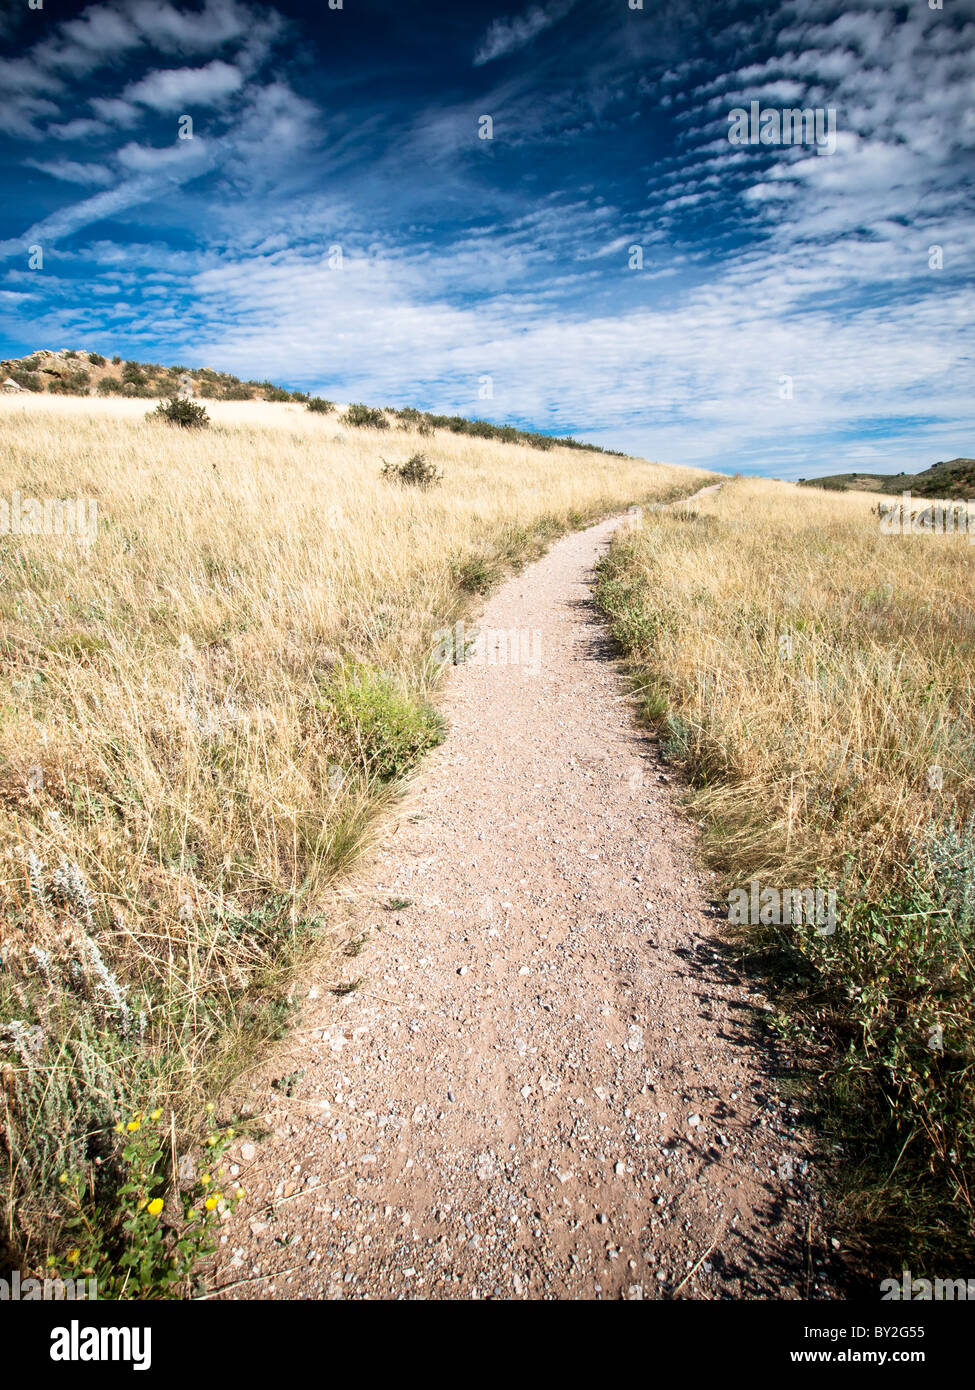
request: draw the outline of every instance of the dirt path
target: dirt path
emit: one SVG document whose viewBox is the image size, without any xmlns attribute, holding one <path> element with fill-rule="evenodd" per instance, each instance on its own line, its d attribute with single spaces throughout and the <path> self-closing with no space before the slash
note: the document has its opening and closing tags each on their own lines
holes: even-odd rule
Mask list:
<svg viewBox="0 0 975 1390">
<path fill-rule="evenodd" d="M 368 943 L 346 972 L 366 982 L 344 998 L 312 984 L 302 1021 L 243 1092 L 271 1134 L 263 1143 L 238 1146 L 236 1160 L 248 1197 L 226 1226 L 214 1282 L 229 1297 L 640 1298 L 829 1297 L 825 1255 L 803 1137 L 775 1082 L 775 1054 L 758 1023 L 765 1005 L 730 961 L 669 773 L 649 737 L 638 729 L 588 586 L 615 524 L 611 521 L 567 537 L 489 600 L 480 630 L 528 630 L 527 662 L 458 665 L 444 691 L 450 737 L 426 762 L 394 825 L 343 900 L 351 937 L 369 932 Z"/>
</svg>

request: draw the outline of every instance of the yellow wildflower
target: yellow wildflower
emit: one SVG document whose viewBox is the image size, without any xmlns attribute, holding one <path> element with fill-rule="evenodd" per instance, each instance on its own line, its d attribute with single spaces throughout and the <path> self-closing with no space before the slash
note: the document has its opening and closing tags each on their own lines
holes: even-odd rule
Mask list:
<svg viewBox="0 0 975 1390">
<path fill-rule="evenodd" d="M 156 1216 L 163 1210 L 164 1202 L 162 1198 L 156 1198 L 148 1203 L 147 1209 L 148 1215 Z"/>
<path fill-rule="evenodd" d="M 68 1253 L 66 1257 L 67 1263 L 73 1265 L 77 1263 L 80 1257 L 80 1250 L 74 1249 Z"/>
<path fill-rule="evenodd" d="M 211 1196 L 206 1199 L 204 1204 L 207 1211 L 212 1211 L 216 1208 L 218 1200 L 216 1196 Z"/>
</svg>

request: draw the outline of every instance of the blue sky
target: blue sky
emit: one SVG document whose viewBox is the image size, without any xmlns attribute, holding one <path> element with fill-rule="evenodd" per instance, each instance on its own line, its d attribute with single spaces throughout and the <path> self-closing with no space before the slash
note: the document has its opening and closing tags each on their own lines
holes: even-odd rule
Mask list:
<svg viewBox="0 0 975 1390">
<path fill-rule="evenodd" d="M 653 458 L 789 477 L 918 466 L 975 450 L 975 0 L 913 0 L 900 6 L 865 0 L 725 4 L 624 0 L 542 0 L 533 4 L 370 0 L 263 3 L 240 0 L 45 0 L 40 11 L 13 0 L 0 15 L 0 80 L 5 128 L 0 265 L 0 356 L 60 346 L 213 367 L 327 395 L 473 415 L 577 436 Z M 836 146 L 731 144 L 729 112 L 750 105 L 835 110 Z M 43 248 L 43 268 L 29 268 L 30 246 Z M 180 118 L 189 115 L 193 139 L 179 139 Z M 489 114 L 494 138 L 478 138 Z"/>
</svg>

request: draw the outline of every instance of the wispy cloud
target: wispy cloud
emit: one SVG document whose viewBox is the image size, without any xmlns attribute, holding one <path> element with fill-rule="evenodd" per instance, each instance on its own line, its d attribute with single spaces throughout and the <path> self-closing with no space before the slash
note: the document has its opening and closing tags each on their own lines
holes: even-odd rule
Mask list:
<svg viewBox="0 0 975 1390">
<path fill-rule="evenodd" d="M 28 167 L 32 167 L 49 175 L 53 178 L 75 184 L 88 185 L 106 185 L 115 181 L 111 171 L 105 164 L 85 163 L 62 159 L 49 161 L 28 159 L 23 162 Z"/>
<path fill-rule="evenodd" d="M 508 19 L 497 19 L 493 21 L 479 43 L 473 62 L 475 66 L 481 66 L 526 47 L 540 34 L 564 18 L 573 7 L 576 0 L 555 0 L 546 6 L 534 5 L 521 14 Z"/>
</svg>

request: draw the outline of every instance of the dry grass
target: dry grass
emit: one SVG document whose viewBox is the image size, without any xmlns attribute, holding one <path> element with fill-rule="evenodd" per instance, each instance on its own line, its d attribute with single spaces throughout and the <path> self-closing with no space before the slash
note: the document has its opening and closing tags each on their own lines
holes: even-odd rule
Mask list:
<svg viewBox="0 0 975 1390">
<path fill-rule="evenodd" d="M 394 782 L 441 733 L 429 700 L 438 673 L 431 634 L 471 608 L 471 594 L 534 554 L 562 530 L 636 502 L 695 490 L 700 473 L 561 448 L 545 452 L 450 435 L 352 429 L 293 405 L 206 403 L 214 426 L 191 432 L 148 421 L 142 400 L 0 399 L 0 497 L 95 498 L 99 526 L 93 546 L 46 535 L 1 536 L 0 638 L 3 651 L 0 806 L 3 912 L 0 998 L 4 1223 L 10 1248 L 35 1263 L 57 1228 L 56 1174 L 111 1160 L 111 1125 L 122 1110 L 172 1102 L 182 1116 L 239 1065 L 246 1051 L 283 1025 L 288 972 L 329 926 L 316 918 L 321 889 L 353 859 Z M 405 460 L 420 449 L 445 478 L 424 492 L 382 480 L 380 459 Z"/>
<path fill-rule="evenodd" d="M 817 492 L 762 480 L 736 480 L 691 509 L 648 515 L 642 532 L 617 541 L 601 574 L 601 599 L 637 673 L 646 711 L 690 776 L 689 803 L 705 825 L 705 847 L 731 887 L 754 879 L 773 888 L 838 888 L 842 919 L 835 937 L 789 926 L 751 932 L 751 944 L 775 952 L 794 993 L 783 1026 L 805 1044 L 827 1045 L 836 1123 L 856 1160 L 850 1206 L 869 1219 L 876 1248 L 934 1260 L 962 1240 L 972 1249 L 975 1140 L 975 851 L 970 818 L 975 802 L 975 628 L 971 600 L 975 550 L 962 535 L 883 536 L 873 497 Z"/>
</svg>

